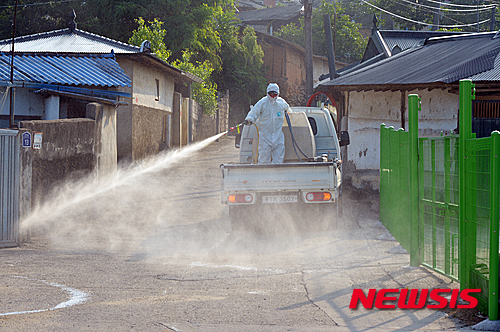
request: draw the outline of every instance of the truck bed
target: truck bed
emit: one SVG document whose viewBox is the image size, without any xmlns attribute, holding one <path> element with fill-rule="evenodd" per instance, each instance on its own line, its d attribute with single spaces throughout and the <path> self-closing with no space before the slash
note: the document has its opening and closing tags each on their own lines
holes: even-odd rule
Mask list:
<svg viewBox="0 0 500 332">
<path fill-rule="evenodd" d="M 336 190 L 340 183 L 340 172 L 335 162 L 291 162 L 293 163 L 273 164 L 225 164 L 221 165 L 222 175 L 222 188 L 224 193 L 235 192 L 253 191 L 262 192 L 271 191 L 275 192 L 286 191 L 311 190 Z"/>
</svg>

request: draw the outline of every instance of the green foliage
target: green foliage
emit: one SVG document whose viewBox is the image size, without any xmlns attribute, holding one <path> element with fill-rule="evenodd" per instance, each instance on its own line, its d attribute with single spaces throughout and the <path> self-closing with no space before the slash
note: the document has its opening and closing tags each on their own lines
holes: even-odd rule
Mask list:
<svg viewBox="0 0 500 332">
<path fill-rule="evenodd" d="M 192 89 L 193 97 L 203 108 L 205 114 L 214 114 L 217 108 L 217 85 L 209 79 L 213 69 L 212 64 L 207 60 L 200 62 L 192 63 L 191 61 L 192 53 L 184 50 L 182 60 L 178 59 L 173 62 L 172 65 L 184 71 L 192 73 L 204 80 L 202 84 L 196 83 L 192 83 Z"/>
<path fill-rule="evenodd" d="M 171 64 L 176 67 L 184 71 L 189 72 L 201 78 L 205 82 L 201 83 L 193 83 L 192 87 L 193 99 L 197 101 L 202 107 L 206 114 L 213 114 L 217 107 L 217 85 L 209 79 L 213 70 L 213 65 L 207 60 L 200 62 L 196 61 L 193 63 L 191 62 L 192 52 L 184 51 L 181 59 L 174 60 Z M 136 21 L 139 26 L 132 32 L 132 36 L 129 40 L 129 43 L 138 46 L 145 40 L 150 41 L 152 50 L 159 58 L 167 61 L 171 54 L 170 50 L 167 49 L 163 39 L 166 34 L 166 30 L 162 28 L 163 23 L 157 19 L 148 22 L 149 25 L 145 23 L 144 19 L 140 17 Z"/>
<path fill-rule="evenodd" d="M 16 36 L 25 35 L 66 28 L 71 18 L 73 8 L 77 15 L 78 29 L 84 30 L 116 40 L 133 44 L 139 46 L 145 38 L 151 42 L 152 50 L 161 58 L 204 79 L 204 84 L 197 87 L 193 85 L 193 94 L 198 102 L 204 106 L 206 112 L 211 113 L 216 109 L 216 95 L 217 87 L 222 91 L 230 90 L 230 103 L 231 109 L 247 111 L 250 104 L 256 102 L 265 92 L 265 85 L 262 49 L 257 44 L 255 34 L 251 28 L 244 29 L 239 27 L 234 17 L 234 0 L 76 0 L 68 2 L 58 0 L 41 5 L 32 6 L 34 0 L 19 0 L 16 27 Z M 0 8 L 0 39 L 11 38 L 12 30 L 13 6 Z M 0 0 L 0 5 L 14 5 L 14 0 Z"/>
<path fill-rule="evenodd" d="M 253 29 L 249 27 L 244 28 L 238 25 L 239 21 L 235 20 L 233 10 L 227 10 L 219 13 L 217 20 L 218 26 L 217 30 L 221 37 L 221 47 L 218 54 L 222 61 L 222 69 L 213 73 L 213 78 L 218 84 L 220 91 L 230 90 L 230 123 L 241 122 L 249 109 L 249 106 L 259 100 L 265 93 L 266 81 L 264 77 L 264 71 L 263 60 L 264 54 L 262 49 L 257 43 L 257 38 Z"/>
<path fill-rule="evenodd" d="M 360 60 L 365 49 L 367 40 L 363 37 L 359 31 L 361 25 L 353 22 L 351 18 L 345 11 L 340 3 L 334 3 L 323 1 L 321 6 L 313 11 L 312 22 L 313 46 L 313 53 L 319 55 L 327 55 L 327 46 L 325 42 L 325 38 L 323 20 L 323 14 L 329 14 L 332 27 L 332 32 L 335 43 L 334 42 L 336 60 L 347 62 L 349 63 L 355 61 Z M 293 24 L 283 26 L 275 35 L 305 47 L 304 34 L 304 22 L 302 18 L 300 21 L 300 28 Z"/>
<path fill-rule="evenodd" d="M 152 52 L 156 54 L 160 58 L 166 61 L 171 56 L 171 51 L 167 50 L 166 46 L 164 42 L 164 38 L 166 34 L 166 30 L 162 28 L 163 24 L 164 23 L 155 18 L 153 21 L 149 21 L 149 26 L 147 26 L 143 18 L 139 17 L 136 21 L 139 26 L 137 29 L 132 32 L 132 36 L 128 42 L 133 45 L 141 45 L 144 40 L 148 40 L 151 44 Z"/>
</svg>

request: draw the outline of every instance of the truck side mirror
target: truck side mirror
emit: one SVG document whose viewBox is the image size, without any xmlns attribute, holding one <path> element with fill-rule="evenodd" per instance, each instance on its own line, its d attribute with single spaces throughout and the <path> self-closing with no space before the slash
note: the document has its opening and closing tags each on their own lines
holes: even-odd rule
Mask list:
<svg viewBox="0 0 500 332">
<path fill-rule="evenodd" d="M 238 133 L 237 135 L 236 133 L 235 140 L 235 146 L 236 148 L 240 148 L 241 134 L 242 133 Z"/>
<path fill-rule="evenodd" d="M 350 144 L 350 139 L 348 131 L 341 131 L 340 136 L 340 146 L 346 146 Z"/>
</svg>

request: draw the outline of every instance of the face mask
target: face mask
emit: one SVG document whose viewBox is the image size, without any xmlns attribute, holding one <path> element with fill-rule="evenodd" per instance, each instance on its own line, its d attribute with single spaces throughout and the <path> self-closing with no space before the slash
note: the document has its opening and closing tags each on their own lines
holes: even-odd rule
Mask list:
<svg viewBox="0 0 500 332">
<path fill-rule="evenodd" d="M 272 103 L 273 103 L 277 100 L 278 94 L 274 92 L 269 92 L 267 96 Z"/>
</svg>

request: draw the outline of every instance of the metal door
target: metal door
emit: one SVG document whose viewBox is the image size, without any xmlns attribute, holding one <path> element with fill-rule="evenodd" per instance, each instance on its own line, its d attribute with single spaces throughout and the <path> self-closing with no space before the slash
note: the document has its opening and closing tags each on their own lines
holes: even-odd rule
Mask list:
<svg viewBox="0 0 500 332">
<path fill-rule="evenodd" d="M 8 130 L 0 129 L 0 220 L 0 248 L 5 247 L 17 246 L 19 235 L 19 196 L 20 184 L 19 179 L 19 140 L 17 136 L 18 130 Z"/>
</svg>

